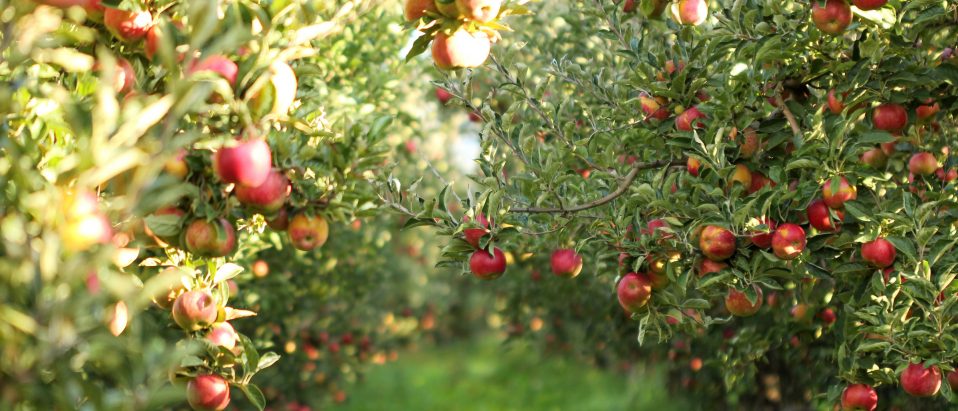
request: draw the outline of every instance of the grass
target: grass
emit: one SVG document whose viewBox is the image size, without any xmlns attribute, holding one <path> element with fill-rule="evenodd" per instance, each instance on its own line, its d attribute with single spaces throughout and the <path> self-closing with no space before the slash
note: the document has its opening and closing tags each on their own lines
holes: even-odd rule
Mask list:
<svg viewBox="0 0 958 411">
<path fill-rule="evenodd" d="M 372 368 L 364 381 L 350 389 L 348 402 L 334 408 L 338 411 L 431 410 L 483 411 L 522 410 L 561 411 L 568 410 L 583 411 L 648 410 L 663 411 L 688 409 L 683 402 L 671 398 L 665 388 L 663 376 L 655 370 L 638 368 L 629 375 L 596 369 L 571 359 L 540 356 L 535 349 L 521 343 L 504 346 L 496 340 L 489 338 L 473 342 L 409 353 L 396 362 Z"/>
</svg>

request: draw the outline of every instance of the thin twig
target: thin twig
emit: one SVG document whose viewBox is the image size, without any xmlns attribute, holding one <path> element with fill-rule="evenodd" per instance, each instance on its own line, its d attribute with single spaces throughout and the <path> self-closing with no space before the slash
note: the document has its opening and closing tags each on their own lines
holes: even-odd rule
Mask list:
<svg viewBox="0 0 958 411">
<path fill-rule="evenodd" d="M 778 103 L 781 108 L 793 132 L 797 136 L 801 136 L 802 132 L 796 119 L 791 111 L 785 103 L 780 92 L 776 97 Z"/>
<path fill-rule="evenodd" d="M 637 177 L 640 171 L 655 168 L 666 166 L 671 166 L 686 161 L 684 160 L 663 160 L 652 162 L 635 163 L 629 173 L 623 179 L 615 191 L 599 199 L 583 204 L 566 208 L 564 207 L 548 207 L 540 208 L 536 207 L 522 208 L 513 208 L 509 212 L 518 213 L 571 213 L 585 210 L 601 206 L 610 202 L 617 198 L 626 192 L 628 188 Z"/>
</svg>

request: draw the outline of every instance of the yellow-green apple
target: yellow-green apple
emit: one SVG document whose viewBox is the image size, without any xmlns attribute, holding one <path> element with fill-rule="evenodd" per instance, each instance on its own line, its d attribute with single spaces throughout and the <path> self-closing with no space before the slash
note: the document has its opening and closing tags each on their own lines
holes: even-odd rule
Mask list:
<svg viewBox="0 0 958 411">
<path fill-rule="evenodd" d="M 651 286 L 651 282 L 645 274 L 636 273 L 632 272 L 625 275 L 621 278 L 617 286 L 617 294 L 618 300 L 623 309 L 628 313 L 633 313 L 638 311 L 645 306 L 651 297 L 652 290 Z"/>
<path fill-rule="evenodd" d="M 183 243 L 190 252 L 198 256 L 207 257 L 221 257 L 230 255 L 235 251 L 236 245 L 236 236 L 235 229 L 231 223 L 224 218 L 220 217 L 211 221 L 204 219 L 196 219 L 189 224 L 183 234 L 184 238 Z"/>
<path fill-rule="evenodd" d="M 831 232 L 839 229 L 844 217 L 844 212 L 842 209 L 831 209 L 821 200 L 815 200 L 807 207 L 806 211 L 809 223 L 814 228 L 822 232 Z M 832 218 L 831 213 L 832 210 L 836 213 L 837 220 Z"/>
<path fill-rule="evenodd" d="M 822 185 L 823 201 L 828 207 L 836 209 L 842 208 L 843 204 L 847 201 L 855 200 L 857 197 L 857 190 L 854 185 L 850 185 L 846 177 L 840 176 L 836 184 L 831 178 Z"/>
<path fill-rule="evenodd" d="M 113 8 L 107 8 L 104 10 L 103 23 L 112 34 L 121 40 L 129 42 L 143 38 L 153 24 L 153 15 L 148 11 L 133 11 L 121 10 Z"/>
<path fill-rule="evenodd" d="M 214 167 L 218 176 L 223 182 L 252 187 L 260 186 L 266 181 L 272 169 L 272 158 L 269 146 L 263 139 L 254 139 L 245 141 L 239 141 L 236 145 L 223 147 L 216 152 L 213 159 Z"/>
<path fill-rule="evenodd" d="M 916 175 L 921 175 L 925 176 L 933 174 L 939 168 L 937 160 L 934 155 L 928 152 L 919 152 L 914 154 L 913 154 L 908 163 L 908 168 L 910 172 Z"/>
<path fill-rule="evenodd" d="M 557 276 L 571 278 L 575 277 L 581 272 L 583 265 L 582 257 L 576 253 L 573 249 L 558 249 L 553 252 L 550 259 L 552 272 Z"/>
<path fill-rule="evenodd" d="M 935 365 L 926 368 L 922 363 L 910 363 L 900 376 L 900 382 L 903 390 L 909 394 L 916 397 L 930 397 L 936 395 L 940 389 L 941 381 L 941 370 Z"/>
<path fill-rule="evenodd" d="M 756 314 L 763 304 L 764 297 L 761 288 L 754 284 L 753 287 L 756 297 L 754 302 L 749 301 L 746 292 L 730 287 L 724 299 L 726 309 L 733 315 L 740 317 L 748 317 Z"/>
<path fill-rule="evenodd" d="M 841 403 L 842 411 L 873 411 L 877 408 L 878 402 L 878 396 L 876 392 L 871 386 L 864 384 L 849 384 L 843 391 L 841 398 Z"/>
<path fill-rule="evenodd" d="M 431 49 L 434 61 L 437 67 L 444 70 L 463 68 L 473 68 L 481 66 L 486 60 L 491 50 L 491 41 L 487 34 L 481 31 L 471 32 L 461 28 L 450 34 L 441 31 L 436 34 Z"/>
<path fill-rule="evenodd" d="M 813 23 L 824 33 L 832 35 L 839 35 L 843 33 L 851 23 L 852 17 L 852 12 L 850 7 L 845 0 L 826 0 L 824 8 L 821 5 L 821 0 L 812 0 L 812 10 L 811 14 Z"/>
<path fill-rule="evenodd" d="M 289 239 L 294 248 L 304 251 L 309 251 L 324 245 L 328 238 L 329 227 L 325 219 L 319 215 L 311 215 L 304 213 L 297 213 L 290 221 L 287 231 Z"/>
<path fill-rule="evenodd" d="M 486 250 L 476 250 L 471 256 L 469 262 L 470 271 L 477 277 L 484 280 L 490 280 L 498 278 L 505 272 L 507 265 L 506 257 L 502 251 L 498 248 L 494 248 L 491 253 Z"/>
<path fill-rule="evenodd" d="M 705 126 L 702 121 L 695 121 L 697 120 L 706 118 L 705 114 L 702 113 L 694 106 L 684 111 L 676 117 L 675 121 L 676 129 L 680 131 L 692 131 L 693 128 L 701 128 Z"/>
<path fill-rule="evenodd" d="M 187 153 L 186 150 L 180 149 L 174 156 L 169 158 L 164 164 L 164 171 L 169 174 L 182 180 L 186 178 L 189 173 L 189 167 L 185 159 Z"/>
<path fill-rule="evenodd" d="M 787 260 L 791 260 L 799 256 L 803 251 L 806 245 L 806 236 L 804 231 L 800 226 L 790 223 L 786 223 L 781 225 L 776 229 L 772 239 L 772 248 L 775 255 L 781 259 Z"/>
<path fill-rule="evenodd" d="M 702 24 L 708 18 L 708 6 L 706 0 L 679 0 L 671 5 L 671 13 L 674 20 L 679 24 L 695 26 Z"/>
<path fill-rule="evenodd" d="M 219 309 L 216 300 L 209 290 L 205 289 L 186 291 L 177 297 L 172 308 L 172 315 L 175 322 L 183 329 L 187 331 L 196 331 L 210 327 L 216 321 Z"/>
<path fill-rule="evenodd" d="M 891 242 L 883 238 L 878 239 L 868 242 L 862 244 L 861 252 L 863 260 L 878 268 L 886 268 L 893 264 L 897 254 L 895 247 Z"/>
<path fill-rule="evenodd" d="M 699 248 L 706 257 L 714 261 L 721 261 L 727 259 L 733 255 L 736 249 L 736 240 L 734 234 L 730 231 L 724 228 L 713 225 L 708 225 L 702 231 L 699 238 Z"/>
<path fill-rule="evenodd" d="M 187 400 L 191 407 L 196 411 L 222 411 L 227 407 L 230 401 L 230 393 L 229 384 L 222 376 L 211 374 L 199 374 L 187 383 Z"/>
<path fill-rule="evenodd" d="M 858 8 L 862 10 L 874 10 L 880 8 L 886 4 L 888 0 L 852 0 L 853 4 Z"/>
<path fill-rule="evenodd" d="M 438 14 L 439 10 L 436 8 L 436 4 L 434 0 L 406 0 L 404 6 L 404 16 L 406 21 L 410 22 L 418 20 L 423 17 L 429 12 Z"/>
<path fill-rule="evenodd" d="M 290 182 L 286 175 L 278 170 L 272 170 L 264 183 L 256 187 L 250 187 L 241 185 L 236 187 L 236 195 L 238 200 L 243 204 L 260 213 L 267 215 L 272 215 L 280 210 L 284 205 L 291 191 L 291 187 Z"/>
<path fill-rule="evenodd" d="M 872 118 L 873 126 L 878 129 L 887 131 L 894 134 L 898 133 L 907 125 L 908 115 L 906 109 L 901 105 L 893 103 L 884 103 L 875 108 L 872 113 Z"/>
</svg>

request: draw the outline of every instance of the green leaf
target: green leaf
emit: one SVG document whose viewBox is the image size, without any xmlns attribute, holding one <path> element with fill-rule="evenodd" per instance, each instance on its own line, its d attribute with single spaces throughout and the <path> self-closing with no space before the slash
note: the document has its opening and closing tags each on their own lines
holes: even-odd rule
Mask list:
<svg viewBox="0 0 958 411">
<path fill-rule="evenodd" d="M 244 385 L 240 385 L 239 387 L 249 400 L 259 411 L 263 411 L 266 405 L 266 400 L 264 395 L 260 389 L 256 385 L 252 384 L 248 384 Z"/>
<path fill-rule="evenodd" d="M 213 283 L 216 284 L 226 281 L 235 277 L 245 269 L 243 267 L 233 263 L 225 263 L 217 269 L 213 279 Z"/>
<path fill-rule="evenodd" d="M 269 367 L 278 361 L 281 357 L 277 354 L 273 352 L 267 352 L 262 355 L 257 365 L 256 372 L 258 372 L 264 369 Z"/>
</svg>

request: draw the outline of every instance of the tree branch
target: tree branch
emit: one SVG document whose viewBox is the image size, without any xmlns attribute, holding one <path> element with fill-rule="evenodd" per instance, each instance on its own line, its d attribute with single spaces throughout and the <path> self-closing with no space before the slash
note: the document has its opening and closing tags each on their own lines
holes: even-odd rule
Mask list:
<svg viewBox="0 0 958 411">
<path fill-rule="evenodd" d="M 802 132 L 796 119 L 791 111 L 787 106 L 784 101 L 781 94 L 777 94 L 776 98 L 793 132 L 797 136 L 801 136 Z"/>
<path fill-rule="evenodd" d="M 587 203 L 566 208 L 562 207 L 548 207 L 540 208 L 536 207 L 522 208 L 513 208 L 509 212 L 518 213 L 571 213 L 585 210 L 601 206 L 612 201 L 626 192 L 629 187 L 637 177 L 640 171 L 650 169 L 679 164 L 685 160 L 661 160 L 653 162 L 638 162 L 633 165 L 631 170 L 621 181 L 616 190 L 609 194 L 596 200 Z"/>
</svg>

